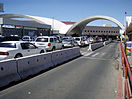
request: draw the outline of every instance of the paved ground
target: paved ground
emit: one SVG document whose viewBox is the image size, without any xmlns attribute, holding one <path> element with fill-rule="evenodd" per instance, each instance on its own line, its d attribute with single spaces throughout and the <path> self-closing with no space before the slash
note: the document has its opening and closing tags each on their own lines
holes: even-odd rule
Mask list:
<svg viewBox="0 0 132 99">
<path fill-rule="evenodd" d="M 115 56 L 118 45 L 117 43 L 112 43 L 109 45 L 104 47 L 97 50 L 93 52 L 89 52 L 88 53 L 87 48 L 82 48 L 81 51 L 83 55 L 83 56 L 67 63 L 63 64 L 56 68 L 42 74 L 38 76 L 9 88 L 0 92 L 0 99 L 116 99 L 117 85 L 118 70 L 115 69 Z"/>
</svg>

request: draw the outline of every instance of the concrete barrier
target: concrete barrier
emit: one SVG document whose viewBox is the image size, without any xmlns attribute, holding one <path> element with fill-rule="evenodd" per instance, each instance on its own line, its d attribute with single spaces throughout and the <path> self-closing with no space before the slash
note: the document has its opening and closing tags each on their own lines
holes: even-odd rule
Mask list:
<svg viewBox="0 0 132 99">
<path fill-rule="evenodd" d="M 8 59 L 10 60 L 1 61 L 0 64 L 0 87 L 2 87 L 9 84 L 10 83 L 14 81 L 17 81 L 21 79 L 17 71 L 17 67 L 16 60 L 12 59 Z"/>
<path fill-rule="evenodd" d="M 93 51 L 103 46 L 104 46 L 103 42 L 98 42 L 100 43 L 96 43 L 90 44 L 88 49 L 89 51 Z"/>
<path fill-rule="evenodd" d="M 73 50 L 73 53 L 72 54 L 74 58 L 80 56 L 81 55 L 80 51 L 80 47 L 75 47 L 71 50 Z"/>
<path fill-rule="evenodd" d="M 40 54 L 32 56 L 31 56 L 20 58 L 17 59 L 18 71 L 21 77 L 21 78 L 25 78 L 31 75 L 33 75 L 43 70 L 48 69 L 48 68 L 53 66 L 53 64 L 51 58 L 51 53 L 43 53 L 45 54 Z"/>
<path fill-rule="evenodd" d="M 104 44 L 104 46 L 109 44 L 110 43 L 112 42 L 110 41 L 106 41 L 102 44 Z"/>
<path fill-rule="evenodd" d="M 48 68 L 62 63 L 79 56 L 81 55 L 79 46 L 74 48 L 70 48 L 61 50 L 59 50 L 52 52 L 41 54 L 34 55 L 30 56 L 23 57 L 15 59 L 5 60 L 7 61 L 1 61 L 0 64 L 0 87 L 4 86 L 8 84 L 13 81 L 17 81 L 25 78 L 31 75 L 33 75 L 43 70 L 48 69 Z"/>
<path fill-rule="evenodd" d="M 67 61 L 76 57 L 80 55 L 81 55 L 80 50 L 80 48 L 78 47 L 74 48 L 71 48 L 65 49 L 58 51 L 54 51 L 52 54 L 52 61 L 54 65 L 57 65 Z"/>
</svg>

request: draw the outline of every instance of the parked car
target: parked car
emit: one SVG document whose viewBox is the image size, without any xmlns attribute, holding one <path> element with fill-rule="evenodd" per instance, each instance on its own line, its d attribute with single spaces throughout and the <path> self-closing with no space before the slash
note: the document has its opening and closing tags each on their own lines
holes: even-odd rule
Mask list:
<svg viewBox="0 0 132 99">
<path fill-rule="evenodd" d="M 46 52 L 44 49 L 36 47 L 36 46 L 31 43 L 23 41 L 4 41 L 6 42 L 1 42 L 0 45 L 0 60 L 8 59 L 12 58 L 16 58 L 30 55 L 42 53 Z"/>
<path fill-rule="evenodd" d="M 62 49 L 63 47 L 63 45 L 56 37 L 52 36 L 41 36 L 37 37 L 34 43 L 37 47 L 40 47 L 44 48 L 48 51 L 52 51 L 58 49 Z"/>
<path fill-rule="evenodd" d="M 62 42 L 65 48 L 66 47 L 73 47 L 77 45 L 77 43 L 72 39 L 66 39 L 62 41 Z"/>
<path fill-rule="evenodd" d="M 82 37 L 74 37 L 74 40 L 77 42 L 78 46 L 84 46 L 85 44 L 85 43 Z"/>
</svg>

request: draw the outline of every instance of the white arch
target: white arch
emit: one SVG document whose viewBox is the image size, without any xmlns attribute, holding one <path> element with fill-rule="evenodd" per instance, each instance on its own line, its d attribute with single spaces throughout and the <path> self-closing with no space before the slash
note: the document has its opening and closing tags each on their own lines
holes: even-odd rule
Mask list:
<svg viewBox="0 0 132 99">
<path fill-rule="evenodd" d="M 84 29 L 86 25 L 92 21 L 100 19 L 108 20 L 115 23 L 116 24 L 123 30 L 124 30 L 124 26 L 117 20 L 111 17 L 105 16 L 90 16 L 90 17 L 83 19 L 74 24 L 67 32 L 67 34 L 72 33 L 72 32 L 75 33 L 76 32 L 77 33 L 78 32 L 79 33 Z"/>
<path fill-rule="evenodd" d="M 65 34 L 66 32 L 69 28 L 63 28 L 68 26 L 60 21 L 53 19 L 43 17 L 33 16 L 27 15 L 13 14 L 1 14 L 0 17 L 5 18 L 26 18 L 30 19 L 35 20 L 35 21 L 40 23 L 43 24 L 51 25 L 51 28 L 54 30 L 59 30 L 60 33 Z"/>
</svg>

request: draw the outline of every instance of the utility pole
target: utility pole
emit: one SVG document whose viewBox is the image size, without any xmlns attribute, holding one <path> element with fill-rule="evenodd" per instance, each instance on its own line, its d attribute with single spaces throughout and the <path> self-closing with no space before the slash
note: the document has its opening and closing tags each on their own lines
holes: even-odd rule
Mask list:
<svg viewBox="0 0 132 99">
<path fill-rule="evenodd" d="M 127 13 L 125 11 L 125 42 L 124 40 L 125 46 L 125 54 L 126 52 L 126 38 L 127 40 L 126 33 L 126 15 Z"/>
</svg>

